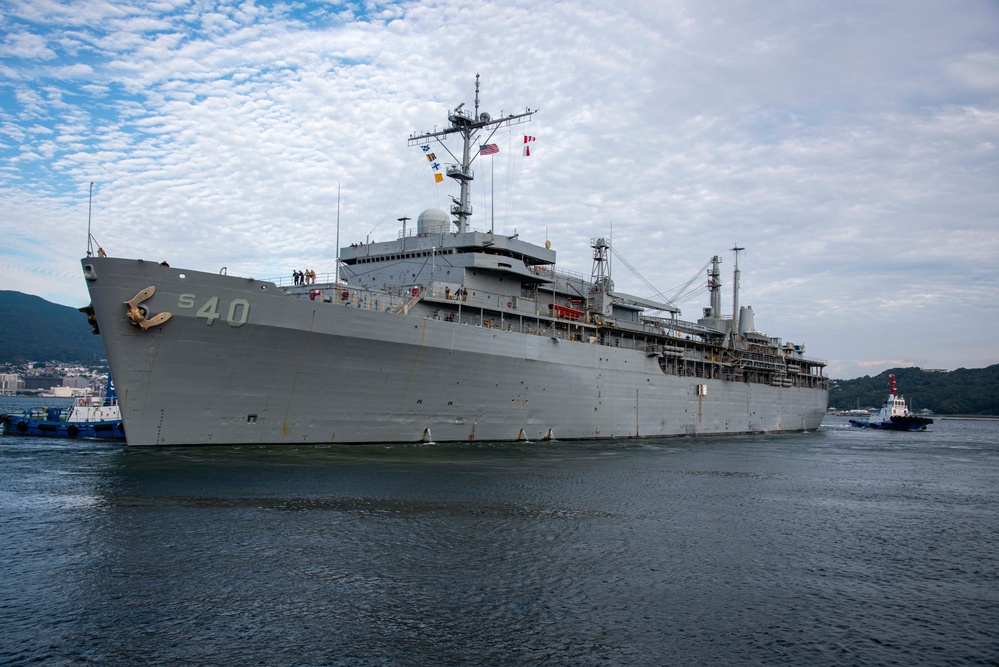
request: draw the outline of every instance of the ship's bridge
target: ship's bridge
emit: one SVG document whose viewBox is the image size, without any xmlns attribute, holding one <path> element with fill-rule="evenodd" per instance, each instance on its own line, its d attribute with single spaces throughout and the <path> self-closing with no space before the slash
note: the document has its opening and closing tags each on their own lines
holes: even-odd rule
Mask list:
<svg viewBox="0 0 999 667">
<path fill-rule="evenodd" d="M 416 228 L 401 229 L 397 240 L 354 244 L 340 249 L 340 260 L 347 265 L 381 259 L 398 258 L 403 255 L 427 251 L 482 254 L 488 256 L 474 260 L 484 268 L 507 268 L 498 265 L 509 263 L 514 265 L 518 263 L 529 268 L 545 265 L 555 265 L 556 253 L 549 248 L 520 240 L 518 234 L 508 235 L 476 230 L 459 233 L 450 231 L 451 224 L 445 212 L 438 209 L 429 209 L 420 215 Z M 516 261 L 508 262 L 502 258 Z"/>
</svg>

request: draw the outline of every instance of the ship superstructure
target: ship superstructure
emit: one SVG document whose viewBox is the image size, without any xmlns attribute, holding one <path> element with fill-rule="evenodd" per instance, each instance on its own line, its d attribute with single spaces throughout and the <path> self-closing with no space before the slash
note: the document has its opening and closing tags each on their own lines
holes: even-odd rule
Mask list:
<svg viewBox="0 0 999 667">
<path fill-rule="evenodd" d="M 557 268 L 555 251 L 511 235 L 471 229 L 469 192 L 477 146 L 499 128 L 529 121 L 533 111 L 493 118 L 479 109 L 477 81 L 474 111 L 458 107 L 449 113 L 447 129 L 409 137 L 413 147 L 458 136 L 461 143 L 445 173 L 460 185 L 451 210 L 425 209 L 412 228 L 405 217 L 397 239 L 342 247 L 337 268 L 321 281 L 298 285 L 182 270 L 146 261 L 89 256 L 82 260 L 96 318 L 116 381 L 129 444 L 393 442 L 631 437 L 812 430 L 818 427 L 826 409 L 828 388 L 823 361 L 804 356 L 804 348 L 755 331 L 752 308 L 738 307 L 738 290 L 734 288 L 732 316 L 721 314 L 720 258 L 714 257 L 708 272 L 710 304 L 696 322 L 684 321 L 674 304 L 616 291 L 609 269 L 610 242 L 605 238 L 592 238 L 593 265 L 589 276 Z M 738 284 L 738 246 L 733 287 Z"/>
</svg>

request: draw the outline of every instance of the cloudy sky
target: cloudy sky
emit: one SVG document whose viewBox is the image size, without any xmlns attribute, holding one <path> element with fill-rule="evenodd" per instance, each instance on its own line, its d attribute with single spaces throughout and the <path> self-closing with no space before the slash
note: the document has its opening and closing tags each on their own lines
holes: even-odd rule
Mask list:
<svg viewBox="0 0 999 667">
<path fill-rule="evenodd" d="M 492 139 L 501 152 L 475 162 L 473 226 L 512 233 L 538 243 L 550 238 L 562 268 L 590 273 L 590 238 L 613 235 L 617 289 L 647 296 L 688 283 L 714 254 L 722 256 L 726 311 L 731 311 L 732 246 L 743 246 L 741 304 L 754 306 L 758 329 L 807 346 L 807 354 L 828 360 L 830 377 L 850 378 L 897 366 L 972 368 L 999 363 L 999 3 L 993 1 L 645 0 L 434 0 L 391 2 L 217 2 L 206 0 L 0 0 L 0 286 L 76 307 L 89 302 L 78 262 L 87 248 L 88 196 L 93 182 L 92 234 L 109 255 L 168 261 L 176 267 L 275 279 L 302 268 L 333 270 L 338 208 L 341 242 L 395 238 L 398 218 L 449 205 L 453 182 L 437 184 L 418 147 L 407 146 L 409 134 L 444 127 L 448 109 L 474 103 L 475 75 L 481 75 L 481 108 L 494 114 L 539 109 L 529 125 L 500 130 Z M 704 297 L 680 303 L 686 320 L 698 318 Z M 521 152 L 524 132 L 537 137 L 530 158 Z"/>
</svg>

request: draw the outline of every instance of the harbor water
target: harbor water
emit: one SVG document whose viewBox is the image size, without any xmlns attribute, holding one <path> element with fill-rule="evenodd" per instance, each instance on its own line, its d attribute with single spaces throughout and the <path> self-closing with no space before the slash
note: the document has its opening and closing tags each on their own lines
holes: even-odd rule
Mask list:
<svg viewBox="0 0 999 667">
<path fill-rule="evenodd" d="M 203 665 L 996 665 L 999 651 L 999 420 L 938 420 L 927 432 L 901 433 L 851 429 L 845 418 L 828 418 L 818 433 L 693 439 L 356 446 L 171 448 L 135 449 L 112 443 L 6 436 L 0 443 L 0 664 Z M 27 407 L 23 399 L 0 399 L 0 413 Z"/>
</svg>

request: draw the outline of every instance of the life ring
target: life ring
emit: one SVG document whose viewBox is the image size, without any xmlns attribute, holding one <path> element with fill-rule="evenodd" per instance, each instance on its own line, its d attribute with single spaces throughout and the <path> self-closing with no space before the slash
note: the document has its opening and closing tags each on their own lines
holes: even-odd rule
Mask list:
<svg viewBox="0 0 999 667">
<path fill-rule="evenodd" d="M 513 307 L 512 301 L 508 301 L 507 304 L 508 309 Z"/>
<path fill-rule="evenodd" d="M 86 404 L 86 399 L 82 398 L 80 398 L 79 400 L 78 398 L 77 405 L 80 406 L 85 406 Z"/>
</svg>

